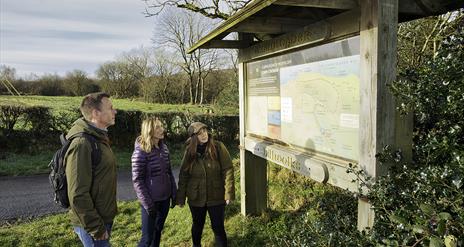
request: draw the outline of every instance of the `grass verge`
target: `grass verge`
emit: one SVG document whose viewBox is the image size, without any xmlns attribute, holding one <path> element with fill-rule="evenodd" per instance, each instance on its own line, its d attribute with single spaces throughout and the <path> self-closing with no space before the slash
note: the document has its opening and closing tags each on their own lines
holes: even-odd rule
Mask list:
<svg viewBox="0 0 464 247">
<path fill-rule="evenodd" d="M 10 152 L 1 154 L 0 161 L 0 176 L 25 176 L 49 173 L 50 169 L 48 165 L 55 151 L 56 150 L 45 150 L 38 153 L 32 154 L 21 154 Z M 131 149 L 126 149 L 116 148 L 113 150 L 116 157 L 118 169 L 127 170 L 131 168 L 131 161 L 130 161 L 133 150 Z M 183 152 L 184 150 L 182 144 L 169 145 L 172 166 L 180 166 Z"/>
</svg>

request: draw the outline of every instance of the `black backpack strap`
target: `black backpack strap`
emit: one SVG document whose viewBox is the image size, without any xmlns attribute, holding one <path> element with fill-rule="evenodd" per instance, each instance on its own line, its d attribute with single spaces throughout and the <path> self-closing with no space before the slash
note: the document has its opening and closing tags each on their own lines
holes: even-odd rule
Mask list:
<svg viewBox="0 0 464 247">
<path fill-rule="evenodd" d="M 96 138 L 92 135 L 85 133 L 83 135 L 90 143 L 92 147 L 92 151 L 91 156 L 93 170 L 100 162 L 101 160 L 101 151 L 98 145 Z"/>
<path fill-rule="evenodd" d="M 60 141 L 62 146 L 66 145 L 68 142 L 64 133 L 63 132 L 60 136 Z"/>
<path fill-rule="evenodd" d="M 92 150 L 91 154 L 92 166 L 92 175 L 96 167 L 101 161 L 101 150 L 99 147 L 97 140 L 93 135 L 84 132 L 80 132 L 76 134 L 75 134 L 70 137 L 69 136 L 69 141 L 76 137 L 84 137 L 90 143 Z"/>
</svg>

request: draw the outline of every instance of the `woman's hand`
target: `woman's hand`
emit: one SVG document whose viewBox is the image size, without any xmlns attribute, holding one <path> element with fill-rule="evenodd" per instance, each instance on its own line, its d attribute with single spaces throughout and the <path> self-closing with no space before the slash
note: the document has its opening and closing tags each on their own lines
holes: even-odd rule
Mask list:
<svg viewBox="0 0 464 247">
<path fill-rule="evenodd" d="M 101 236 L 97 238 L 94 239 L 96 240 L 107 240 L 109 237 L 109 235 L 107 231 L 105 231 L 105 233 Z"/>
</svg>

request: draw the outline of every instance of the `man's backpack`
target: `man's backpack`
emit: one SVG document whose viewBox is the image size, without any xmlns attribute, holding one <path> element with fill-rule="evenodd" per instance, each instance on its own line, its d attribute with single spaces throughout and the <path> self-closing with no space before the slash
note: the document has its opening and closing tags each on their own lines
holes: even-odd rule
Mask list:
<svg viewBox="0 0 464 247">
<path fill-rule="evenodd" d="M 91 157 L 92 163 L 92 176 L 94 175 L 94 171 L 96 166 L 100 163 L 101 159 L 101 151 L 98 146 L 97 142 L 94 136 L 83 132 L 74 135 L 67 139 L 64 134 L 61 134 L 60 139 L 62 145 L 60 149 L 56 151 L 52 159 L 49 164 L 51 171 L 49 175 L 49 181 L 52 187 L 54 194 L 54 201 L 60 206 L 64 208 L 69 208 L 70 205 L 68 196 L 67 187 L 67 181 L 65 171 L 65 156 L 70 145 L 73 139 L 77 137 L 85 137 L 90 143 L 92 147 Z"/>
</svg>

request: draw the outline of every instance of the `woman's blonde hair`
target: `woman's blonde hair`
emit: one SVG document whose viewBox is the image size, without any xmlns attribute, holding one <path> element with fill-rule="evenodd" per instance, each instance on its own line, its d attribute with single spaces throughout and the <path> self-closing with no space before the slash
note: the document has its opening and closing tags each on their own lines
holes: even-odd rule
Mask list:
<svg viewBox="0 0 464 247">
<path fill-rule="evenodd" d="M 154 134 L 155 129 L 158 128 L 162 127 L 162 122 L 156 117 L 151 117 L 147 119 L 146 119 L 142 122 L 141 131 L 141 135 L 136 139 L 139 143 L 142 150 L 146 152 L 151 152 L 153 148 L 156 144 L 161 145 L 162 141 L 163 140 L 158 140 L 157 139 L 158 143 L 155 143 L 155 139 Z"/>
</svg>

